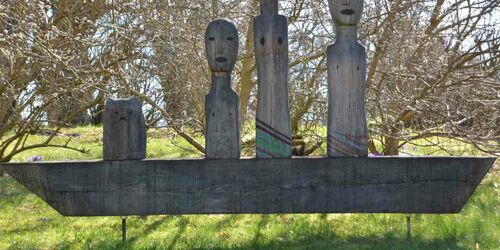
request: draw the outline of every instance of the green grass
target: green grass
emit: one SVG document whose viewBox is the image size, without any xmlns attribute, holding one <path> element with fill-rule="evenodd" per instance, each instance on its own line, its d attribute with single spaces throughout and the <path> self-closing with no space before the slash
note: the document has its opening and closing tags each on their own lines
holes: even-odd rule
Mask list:
<svg viewBox="0 0 500 250">
<path fill-rule="evenodd" d="M 59 136 L 55 137 L 51 144 L 64 144 L 70 139 L 69 146 L 80 149 L 84 149 L 89 152 L 84 154 L 73 150 L 57 148 L 40 148 L 23 152 L 15 156 L 11 162 L 24 162 L 33 156 L 42 156 L 44 161 L 65 160 L 89 160 L 102 159 L 102 127 L 77 127 L 79 128 L 63 129 Z M 165 131 L 158 130 L 148 132 L 147 158 L 176 158 L 199 157 L 202 155 L 184 140 L 180 138 L 169 138 Z M 40 135 L 34 135 L 29 138 L 27 145 L 41 143 L 48 137 Z M 202 143 L 204 138 L 194 138 Z"/>
<path fill-rule="evenodd" d="M 500 249 L 500 175 L 498 171 L 489 175 L 476 191 L 464 210 L 459 215 L 412 215 L 412 221 L 414 237 L 411 241 L 406 239 L 406 215 L 388 215 L 384 214 L 370 215 L 347 214 L 343 215 L 325 214 L 301 215 L 209 215 L 128 217 L 128 242 L 121 244 L 121 221 L 119 217 L 83 218 L 63 217 L 26 189 L 9 177 L 0 177 L 0 249 L 476 249 L 477 244 L 482 249 Z M 58 149 L 39 149 L 16 156 L 15 161 L 25 161 L 29 156 L 40 155 L 46 160 L 79 159 L 97 159 L 101 157 L 101 132 L 99 128 L 78 128 L 65 131 L 63 133 L 77 133 L 81 135 L 72 139 L 72 145 L 89 149 L 91 153 L 84 155 L 70 151 Z M 181 148 L 191 148 L 184 142 L 176 138 L 162 139 L 162 134 L 156 131 L 148 143 L 148 157 L 155 158 L 189 157 L 194 155 Z M 44 136 L 32 136 L 30 143 L 43 140 Z M 67 136 L 62 135 L 56 139 L 60 142 L 67 140 Z"/>
</svg>

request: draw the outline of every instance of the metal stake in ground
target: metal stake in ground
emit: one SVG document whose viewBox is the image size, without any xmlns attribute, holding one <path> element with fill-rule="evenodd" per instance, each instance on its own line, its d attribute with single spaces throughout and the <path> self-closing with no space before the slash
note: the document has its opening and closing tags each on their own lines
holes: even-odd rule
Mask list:
<svg viewBox="0 0 500 250">
<path fill-rule="evenodd" d="M 410 240 L 412 239 L 412 228 L 411 219 L 411 215 L 407 215 L 406 218 L 406 223 L 407 235 L 407 239 Z"/>
<path fill-rule="evenodd" d="M 290 117 L 288 103 L 288 44 L 287 17 L 278 14 L 278 0 L 260 0 L 261 14 L 254 19 L 254 37 L 255 51 L 258 79 L 258 98 L 256 118 L 256 134 L 257 158 L 286 158 L 291 157 L 292 153 Z"/>
<path fill-rule="evenodd" d="M 365 87 L 366 65 L 366 55 L 365 48 L 357 42 L 357 25 L 361 17 L 363 6 L 363 0 L 329 0 L 329 5 L 332 17 L 336 26 L 336 42 L 332 45 L 328 47 L 327 54 L 328 84 L 329 103 L 328 112 L 328 156 L 333 157 L 363 157 L 368 155 L 367 145 L 368 135 L 365 108 Z"/>
<path fill-rule="evenodd" d="M 205 44 L 207 57 L 212 75 L 212 85 L 209 94 L 205 97 L 206 139 L 206 158 L 240 158 L 240 134 L 239 111 L 240 107 L 238 95 L 231 88 L 231 73 L 234 67 L 236 61 L 238 50 L 238 33 L 236 27 L 231 21 L 224 19 L 213 20 L 208 26 L 205 35 Z"/>
<path fill-rule="evenodd" d="M 127 218 L 128 217 L 124 216 L 122 218 L 122 242 L 126 242 L 127 238 L 127 229 L 126 222 Z"/>
</svg>

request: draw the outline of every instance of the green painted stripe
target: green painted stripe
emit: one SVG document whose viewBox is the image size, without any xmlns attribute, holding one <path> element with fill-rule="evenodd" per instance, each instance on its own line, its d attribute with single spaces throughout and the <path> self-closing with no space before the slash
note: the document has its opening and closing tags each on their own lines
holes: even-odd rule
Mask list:
<svg viewBox="0 0 500 250">
<path fill-rule="evenodd" d="M 281 150 L 285 150 L 290 148 L 290 145 L 282 142 L 279 140 L 265 133 L 258 130 L 257 131 L 257 138 L 259 141 L 259 143 L 257 144 L 262 145 L 267 147 L 264 148 L 273 147 L 271 148 L 276 148 Z"/>
<path fill-rule="evenodd" d="M 280 140 L 273 137 L 263 131 L 259 130 L 257 130 L 256 142 L 257 146 L 258 147 L 262 148 L 271 153 L 279 156 L 280 157 L 286 157 L 290 156 L 291 150 L 291 145 L 284 143 Z"/>
</svg>

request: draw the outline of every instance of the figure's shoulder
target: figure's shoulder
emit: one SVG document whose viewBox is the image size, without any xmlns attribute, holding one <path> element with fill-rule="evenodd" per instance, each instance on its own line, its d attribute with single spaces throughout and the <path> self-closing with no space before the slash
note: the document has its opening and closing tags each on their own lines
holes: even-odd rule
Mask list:
<svg viewBox="0 0 500 250">
<path fill-rule="evenodd" d="M 366 50 L 365 46 L 360 43 L 358 42 L 360 41 L 356 41 L 354 45 L 357 49 L 364 50 L 365 51 Z"/>
<path fill-rule="evenodd" d="M 336 42 L 332 44 L 327 47 L 327 52 L 329 52 L 335 50 L 339 47 L 339 44 L 336 40 Z"/>
</svg>

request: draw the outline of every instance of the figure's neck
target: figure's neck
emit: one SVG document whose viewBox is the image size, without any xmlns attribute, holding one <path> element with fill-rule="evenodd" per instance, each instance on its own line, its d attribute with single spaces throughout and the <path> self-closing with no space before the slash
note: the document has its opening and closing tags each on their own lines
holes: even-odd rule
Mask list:
<svg viewBox="0 0 500 250">
<path fill-rule="evenodd" d="M 357 40 L 357 27 L 355 26 L 337 26 L 336 31 L 336 36 L 337 40 Z"/>
<path fill-rule="evenodd" d="M 278 1 L 276 0 L 260 0 L 260 3 L 261 15 L 278 15 Z"/>
<path fill-rule="evenodd" d="M 230 89 L 231 79 L 231 74 L 228 72 L 212 72 L 212 88 L 224 88 L 229 87 Z"/>
</svg>

